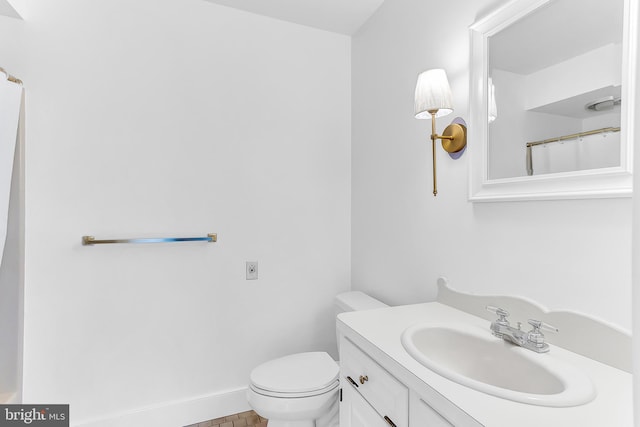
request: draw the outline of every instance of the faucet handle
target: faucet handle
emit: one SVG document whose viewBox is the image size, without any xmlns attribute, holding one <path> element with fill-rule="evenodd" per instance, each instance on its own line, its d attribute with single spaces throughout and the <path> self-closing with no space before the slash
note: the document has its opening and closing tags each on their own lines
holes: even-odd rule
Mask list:
<svg viewBox="0 0 640 427">
<path fill-rule="evenodd" d="M 533 327 L 532 333 L 540 333 L 540 330 L 542 330 L 550 332 L 555 332 L 555 333 L 559 332 L 559 329 L 549 324 L 533 319 L 528 319 L 528 323 Z"/>
<path fill-rule="evenodd" d="M 505 310 L 499 307 L 497 307 L 488 305 L 484 308 L 488 311 L 494 313 L 499 316 L 503 321 L 508 315 L 509 317 L 509 313 Z"/>
<path fill-rule="evenodd" d="M 541 329 L 546 331 L 553 332 L 558 332 L 559 330 L 555 327 L 546 323 L 533 319 L 529 319 L 528 322 L 533 328 L 532 330 L 527 333 L 527 340 L 532 346 L 536 348 L 538 352 L 545 352 L 549 351 L 549 345 L 545 341 L 544 335 L 542 334 Z"/>
<path fill-rule="evenodd" d="M 488 311 L 496 314 L 499 318 L 497 322 L 504 325 L 508 325 L 509 323 L 505 317 L 509 316 L 509 312 L 499 307 L 491 306 L 489 305 L 484 308 Z"/>
</svg>

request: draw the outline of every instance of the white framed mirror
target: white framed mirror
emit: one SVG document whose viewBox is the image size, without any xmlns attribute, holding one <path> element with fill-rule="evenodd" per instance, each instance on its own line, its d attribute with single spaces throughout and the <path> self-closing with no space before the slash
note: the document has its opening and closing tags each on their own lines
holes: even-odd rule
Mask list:
<svg viewBox="0 0 640 427">
<path fill-rule="evenodd" d="M 620 197 L 629 197 L 632 193 L 633 121 L 635 106 L 635 81 L 637 52 L 638 0 L 514 0 L 470 26 L 471 60 L 469 143 L 470 161 L 469 199 L 475 202 L 513 200 L 539 200 Z"/>
</svg>

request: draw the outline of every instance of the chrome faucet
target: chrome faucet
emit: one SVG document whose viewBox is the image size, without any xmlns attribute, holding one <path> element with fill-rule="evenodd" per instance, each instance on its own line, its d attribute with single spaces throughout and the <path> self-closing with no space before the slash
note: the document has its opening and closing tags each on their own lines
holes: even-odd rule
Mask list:
<svg viewBox="0 0 640 427">
<path fill-rule="evenodd" d="M 546 323 L 529 318 L 528 322 L 533 328 L 527 332 L 521 330 L 521 323 L 517 322 L 517 328 L 512 327 L 507 319 L 509 313 L 505 310 L 501 308 L 492 306 L 486 306 L 487 310 L 496 314 L 499 318 L 492 322 L 490 328 L 493 335 L 520 346 L 539 353 L 549 352 L 549 346 L 544 340 L 544 336 L 541 330 L 552 332 L 558 332 L 558 329 Z"/>
</svg>

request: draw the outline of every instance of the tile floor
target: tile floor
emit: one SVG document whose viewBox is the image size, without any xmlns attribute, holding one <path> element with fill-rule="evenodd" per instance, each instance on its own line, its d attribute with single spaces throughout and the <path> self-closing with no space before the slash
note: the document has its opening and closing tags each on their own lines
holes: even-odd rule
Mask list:
<svg viewBox="0 0 640 427">
<path fill-rule="evenodd" d="M 267 427 L 267 420 L 259 416 L 253 410 L 240 413 L 207 421 L 200 422 L 186 427 Z"/>
</svg>

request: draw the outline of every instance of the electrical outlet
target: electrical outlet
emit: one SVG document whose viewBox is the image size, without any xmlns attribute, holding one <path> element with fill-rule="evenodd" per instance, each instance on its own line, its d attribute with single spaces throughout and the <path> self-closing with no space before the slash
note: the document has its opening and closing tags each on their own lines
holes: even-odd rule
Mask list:
<svg viewBox="0 0 640 427">
<path fill-rule="evenodd" d="M 258 262 L 256 261 L 247 261 L 246 264 L 246 280 L 257 280 L 258 278 Z"/>
</svg>

